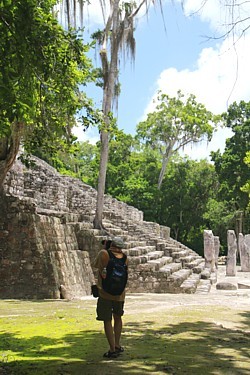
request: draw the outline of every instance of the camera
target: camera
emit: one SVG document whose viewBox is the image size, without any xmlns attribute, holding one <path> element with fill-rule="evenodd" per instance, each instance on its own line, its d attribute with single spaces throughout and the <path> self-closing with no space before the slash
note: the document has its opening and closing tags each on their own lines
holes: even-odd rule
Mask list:
<svg viewBox="0 0 250 375">
<path fill-rule="evenodd" d="M 105 249 L 108 250 L 110 247 L 111 246 L 112 240 L 102 240 L 101 242 Z"/>
</svg>

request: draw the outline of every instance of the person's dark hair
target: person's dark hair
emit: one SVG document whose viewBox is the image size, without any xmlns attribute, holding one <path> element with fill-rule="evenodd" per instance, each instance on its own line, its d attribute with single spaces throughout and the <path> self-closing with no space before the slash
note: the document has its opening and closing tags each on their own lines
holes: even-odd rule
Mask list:
<svg viewBox="0 0 250 375">
<path fill-rule="evenodd" d="M 102 240 L 101 242 L 105 249 L 108 250 L 110 248 L 112 240 Z"/>
</svg>

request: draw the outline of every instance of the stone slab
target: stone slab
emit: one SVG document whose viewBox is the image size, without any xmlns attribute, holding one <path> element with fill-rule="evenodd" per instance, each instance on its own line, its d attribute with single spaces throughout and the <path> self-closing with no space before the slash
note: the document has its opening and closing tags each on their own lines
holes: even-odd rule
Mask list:
<svg viewBox="0 0 250 375">
<path fill-rule="evenodd" d="M 216 284 L 216 289 L 221 290 L 236 290 L 237 288 L 238 287 L 234 284 L 229 282 L 220 282 Z"/>
</svg>

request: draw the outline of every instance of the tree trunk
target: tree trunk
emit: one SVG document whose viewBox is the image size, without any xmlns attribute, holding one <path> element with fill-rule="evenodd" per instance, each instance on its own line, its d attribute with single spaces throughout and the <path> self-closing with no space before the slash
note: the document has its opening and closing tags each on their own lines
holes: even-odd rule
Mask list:
<svg viewBox="0 0 250 375">
<path fill-rule="evenodd" d="M 107 131 L 102 131 L 101 134 L 101 153 L 99 171 L 98 183 L 97 196 L 96 211 L 94 221 L 94 228 L 104 230 L 104 228 L 102 222 L 104 203 L 105 184 L 106 180 L 106 175 L 108 159 L 109 144 L 109 140 L 108 139 L 109 135 Z"/>
<path fill-rule="evenodd" d="M 0 190 L 4 189 L 3 188 L 3 184 L 6 176 L 8 172 L 12 166 L 16 158 L 16 156 L 19 150 L 20 143 L 23 126 L 23 125 L 24 124 L 17 122 L 12 125 L 11 131 L 11 135 L 10 137 L 6 137 L 0 138 Z"/>
<path fill-rule="evenodd" d="M 158 190 L 162 189 L 161 188 L 162 182 L 165 174 L 166 168 L 170 159 L 172 155 L 174 155 L 179 148 L 179 147 L 174 149 L 174 144 L 175 146 L 176 138 L 169 140 L 169 142 L 165 152 L 162 158 L 162 166 L 158 180 Z"/>
<path fill-rule="evenodd" d="M 166 168 L 168 164 L 170 157 L 174 154 L 172 142 L 171 141 L 165 153 L 162 158 L 162 166 L 158 180 L 158 190 L 162 189 L 161 188 L 162 182 L 165 174 Z"/>
<path fill-rule="evenodd" d="M 165 174 L 166 167 L 168 163 L 169 158 L 165 156 L 164 155 L 162 162 L 162 166 L 158 180 L 158 190 L 160 190 L 162 184 L 163 178 Z"/>
<path fill-rule="evenodd" d="M 118 34 L 119 28 L 119 4 L 120 0 L 115 0 L 112 9 L 109 11 L 112 19 L 112 33 L 110 43 L 110 64 L 108 60 L 107 43 L 108 36 L 110 32 L 110 17 L 107 25 L 109 26 L 104 40 L 103 47 L 100 52 L 100 54 L 104 79 L 103 100 L 102 106 L 104 119 L 104 124 L 102 128 L 100 136 L 101 142 L 101 150 L 99 171 L 97 195 L 96 213 L 93 224 L 95 229 L 105 230 L 102 223 L 104 204 L 104 199 L 106 176 L 108 160 L 109 144 L 109 134 L 110 114 L 112 110 L 112 102 L 114 98 L 115 85 L 118 74 L 118 64 L 119 42 Z"/>
</svg>

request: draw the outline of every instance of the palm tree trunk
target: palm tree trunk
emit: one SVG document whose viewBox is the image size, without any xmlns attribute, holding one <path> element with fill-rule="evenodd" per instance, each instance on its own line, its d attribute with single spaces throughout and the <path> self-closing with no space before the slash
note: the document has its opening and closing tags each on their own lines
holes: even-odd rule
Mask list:
<svg viewBox="0 0 250 375">
<path fill-rule="evenodd" d="M 114 97 L 115 85 L 118 74 L 118 64 L 119 42 L 117 37 L 119 25 L 119 4 L 120 0 L 116 0 L 112 3 L 113 6 L 110 12 L 112 19 L 112 32 L 111 41 L 110 64 L 108 60 L 108 53 L 106 47 L 106 39 L 111 30 L 106 30 L 106 36 L 104 40 L 103 47 L 100 52 L 104 79 L 103 102 L 102 108 L 103 110 L 104 125 L 101 131 L 100 137 L 101 141 L 101 150 L 99 172 L 97 195 L 96 213 L 93 224 L 95 229 L 105 230 L 102 223 L 104 204 L 104 199 L 106 176 L 108 160 L 109 144 L 109 129 L 110 119 L 109 115 L 112 110 L 112 102 Z"/>
<path fill-rule="evenodd" d="M 99 170 L 98 183 L 97 196 L 96 211 L 94 221 L 94 228 L 97 229 L 104 229 L 102 222 L 103 213 L 104 205 L 104 197 L 105 189 L 106 175 L 108 159 L 109 144 L 109 140 L 108 139 L 109 135 L 107 131 L 101 131 L 101 153 Z"/>
</svg>

